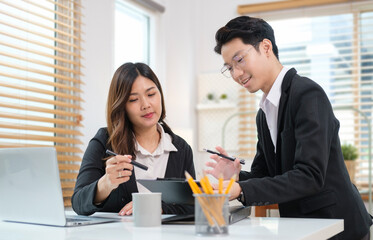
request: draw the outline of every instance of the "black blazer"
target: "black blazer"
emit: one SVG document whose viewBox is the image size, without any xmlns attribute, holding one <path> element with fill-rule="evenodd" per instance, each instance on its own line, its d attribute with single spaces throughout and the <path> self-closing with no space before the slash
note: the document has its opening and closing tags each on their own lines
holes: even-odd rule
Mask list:
<svg viewBox="0 0 373 240">
<path fill-rule="evenodd" d="M 101 128 L 90 142 L 84 154 L 74 191 L 72 198 L 72 207 L 77 214 L 84 215 L 90 215 L 98 211 L 107 212 L 118 212 L 128 203 L 132 200 L 132 192 L 138 192 L 136 181 L 135 172 L 133 171 L 129 181 L 119 185 L 117 189 L 113 190 L 105 201 L 99 205 L 93 204 L 96 193 L 96 188 L 98 180 L 105 174 L 105 163 L 102 159 L 108 157 L 105 152 L 107 148 L 112 148 L 107 145 L 108 133 L 106 128 Z M 187 171 L 195 178 L 195 172 L 191 147 L 180 137 L 174 134 L 168 129 L 164 128 L 165 132 L 171 135 L 173 145 L 177 148 L 178 152 L 170 152 L 164 178 L 185 178 L 184 172 Z M 166 204 L 162 202 L 163 213 L 168 214 L 179 214 L 194 213 L 194 206 Z"/>
<path fill-rule="evenodd" d="M 243 190 L 245 205 L 265 205 L 278 203 L 281 217 L 326 218 L 344 219 L 344 231 L 332 239 L 360 239 L 367 234 L 372 221 L 356 188 L 351 182 L 342 155 L 338 133 L 339 129 L 339 122 L 335 117 L 330 103 L 325 93 L 321 87 L 310 79 L 297 75 L 295 69 L 290 69 L 285 75 L 281 89 L 281 95 L 278 116 L 278 133 L 275 153 L 264 111 L 259 110 L 256 118 L 258 135 L 257 151 L 250 172 L 241 171 L 239 178 L 239 183 Z"/>
</svg>

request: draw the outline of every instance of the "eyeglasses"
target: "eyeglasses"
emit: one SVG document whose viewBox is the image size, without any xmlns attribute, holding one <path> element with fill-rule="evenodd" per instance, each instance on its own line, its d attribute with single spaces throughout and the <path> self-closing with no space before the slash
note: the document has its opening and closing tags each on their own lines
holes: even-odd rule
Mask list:
<svg viewBox="0 0 373 240">
<path fill-rule="evenodd" d="M 241 69 L 245 66 L 246 63 L 244 58 L 246 57 L 249 51 L 253 49 L 253 47 L 249 49 L 244 51 L 238 55 L 234 56 L 230 65 L 226 64 L 222 67 L 221 72 L 225 77 L 229 78 L 233 76 L 234 72 L 234 68 L 238 68 L 237 67 Z"/>
</svg>

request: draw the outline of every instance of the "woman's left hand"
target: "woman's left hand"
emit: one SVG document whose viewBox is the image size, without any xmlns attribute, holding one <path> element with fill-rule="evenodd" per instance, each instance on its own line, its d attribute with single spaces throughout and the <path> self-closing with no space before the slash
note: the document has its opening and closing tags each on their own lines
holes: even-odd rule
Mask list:
<svg viewBox="0 0 373 240">
<path fill-rule="evenodd" d="M 131 215 L 133 211 L 133 202 L 131 201 L 122 208 L 119 213 L 120 216 Z"/>
</svg>

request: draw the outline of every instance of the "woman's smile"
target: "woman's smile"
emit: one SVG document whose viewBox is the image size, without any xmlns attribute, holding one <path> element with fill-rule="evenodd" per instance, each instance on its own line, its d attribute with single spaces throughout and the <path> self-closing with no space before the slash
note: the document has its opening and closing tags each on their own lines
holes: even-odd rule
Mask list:
<svg viewBox="0 0 373 240">
<path fill-rule="evenodd" d="M 152 113 L 148 113 L 142 116 L 142 117 L 147 118 L 149 119 L 153 117 L 154 113 L 155 112 L 150 112 Z"/>
</svg>

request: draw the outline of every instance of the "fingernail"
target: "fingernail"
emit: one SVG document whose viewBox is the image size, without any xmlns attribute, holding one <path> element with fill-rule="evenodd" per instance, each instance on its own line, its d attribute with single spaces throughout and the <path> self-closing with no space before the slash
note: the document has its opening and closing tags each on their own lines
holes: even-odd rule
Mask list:
<svg viewBox="0 0 373 240">
<path fill-rule="evenodd" d="M 122 211 L 118 214 L 122 216 L 124 215 L 124 211 Z"/>
</svg>

